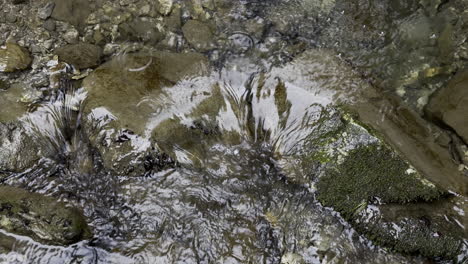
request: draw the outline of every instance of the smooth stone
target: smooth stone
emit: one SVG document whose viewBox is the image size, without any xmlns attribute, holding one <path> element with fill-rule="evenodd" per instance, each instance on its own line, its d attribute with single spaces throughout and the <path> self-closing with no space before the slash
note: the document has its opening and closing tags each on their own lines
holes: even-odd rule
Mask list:
<svg viewBox="0 0 468 264">
<path fill-rule="evenodd" d="M 431 117 L 453 128 L 458 135 L 464 140 L 465 144 L 468 144 L 468 70 L 457 74 L 446 86 L 435 93 L 431 98 L 428 105 L 426 107 L 426 113 Z"/>
<path fill-rule="evenodd" d="M 81 69 L 96 67 L 100 64 L 102 53 L 102 49 L 98 46 L 92 44 L 84 43 L 74 44 L 66 45 L 55 50 L 54 54 L 58 55 L 60 61 L 66 62 L 66 63 L 74 65 L 76 68 Z"/>
<path fill-rule="evenodd" d="M 75 208 L 68 207 L 63 203 L 58 201 L 54 198 L 35 193 L 31 193 L 21 189 L 5 186 L 0 186 L 0 227 L 9 232 L 27 236 L 39 241 L 55 245 L 68 245 L 90 237 L 91 233 L 82 212 Z"/>
<path fill-rule="evenodd" d="M 0 72 L 13 72 L 19 70 L 23 70 L 27 68 L 31 64 L 32 60 L 28 50 L 16 44 L 12 43 L 6 43 L 6 45 L 0 47 Z"/>
</svg>

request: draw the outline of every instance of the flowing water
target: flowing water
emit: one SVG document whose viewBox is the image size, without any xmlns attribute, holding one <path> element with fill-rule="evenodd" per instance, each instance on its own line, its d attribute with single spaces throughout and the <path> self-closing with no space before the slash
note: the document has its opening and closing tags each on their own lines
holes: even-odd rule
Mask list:
<svg viewBox="0 0 468 264">
<path fill-rule="evenodd" d="M 167 154 L 165 166 L 156 168 L 155 160 L 147 159 L 149 171 L 135 176 L 116 175 L 105 168 L 103 159 L 91 142 L 96 134 L 107 140 L 106 133 L 111 133 L 108 125 L 115 119 L 132 119 L 133 113 L 116 117 L 105 109 L 96 109 L 89 115 L 82 110 L 88 101 L 85 88 L 63 85 L 55 97 L 38 105 L 36 110 L 22 118 L 38 141 L 44 156 L 36 166 L 27 171 L 10 175 L 3 183 L 56 197 L 82 208 L 93 231 L 93 238 L 68 246 L 49 246 L 25 237 L 11 234 L 0 230 L 0 243 L 10 251 L 0 252 L 0 263 L 317 263 L 432 263 L 423 257 L 402 255 L 377 246 L 360 234 L 333 209 L 324 207 L 316 199 L 316 182 L 322 172 L 322 165 L 313 163 L 303 166 L 311 142 L 341 123 L 336 104 L 351 104 L 364 101 L 358 91 L 370 85 L 335 53 L 327 49 L 317 49 L 296 60 L 273 54 L 265 59 L 247 51 L 254 48 L 254 41 L 248 34 L 234 33 L 230 38 L 234 55 L 215 60 L 219 65 L 204 76 L 186 78 L 173 85 L 163 86 L 160 90 L 148 92 L 140 99 L 135 107 L 150 109 L 149 118 L 142 124 L 142 134 L 136 135 L 130 131 L 121 131 L 120 141 L 132 143 L 128 155 L 154 148 Z M 380 141 L 377 137 L 368 134 L 351 140 L 348 147 Z M 148 64 L 130 68 L 123 59 L 120 66 L 123 71 L 143 71 L 153 61 L 148 54 Z M 461 219 L 465 219 L 466 198 L 461 197 L 450 205 L 459 208 Z M 267 41 L 258 46 L 258 50 L 274 44 Z M 301 28 L 297 31 L 311 30 L 308 37 L 318 33 L 312 29 Z M 96 124 L 90 129 L 84 123 Z M 466 253 L 458 259 L 466 260 Z"/>
</svg>

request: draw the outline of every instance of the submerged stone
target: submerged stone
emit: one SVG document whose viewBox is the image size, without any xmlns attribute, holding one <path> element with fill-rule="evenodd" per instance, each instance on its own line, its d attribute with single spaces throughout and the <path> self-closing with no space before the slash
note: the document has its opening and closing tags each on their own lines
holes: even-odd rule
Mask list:
<svg viewBox="0 0 468 264">
<path fill-rule="evenodd" d="M 169 87 L 182 79 L 205 74 L 208 67 L 208 60 L 203 56 L 196 53 L 191 53 L 179 54 L 163 52 L 159 52 L 150 55 L 144 54 L 130 54 L 118 57 L 102 65 L 83 81 L 83 87 L 87 90 L 88 94 L 85 106 L 85 113 L 90 113 L 92 109 L 102 107 L 109 111 L 121 125 L 119 127 L 123 129 L 128 129 L 138 134 L 142 134 L 149 119 L 156 111 L 150 103 L 151 98 L 159 93 L 162 87 Z"/>
<path fill-rule="evenodd" d="M 83 112 L 90 118 L 86 123 L 90 131 L 92 145 L 98 149 L 102 156 L 105 167 L 111 169 L 119 174 L 132 175 L 143 175 L 147 170 L 160 169 L 173 166 L 175 162 L 170 158 L 154 150 L 154 146 L 146 137 L 150 137 L 153 127 L 150 120 L 163 110 L 164 101 L 160 96 L 164 97 L 163 88 L 170 91 L 176 83 L 185 79 L 203 75 L 207 73 L 209 65 L 207 60 L 203 55 L 196 53 L 188 53 L 180 54 L 164 52 L 159 52 L 151 54 L 129 54 L 117 57 L 99 67 L 83 81 L 83 86 L 88 93 Z"/>
<path fill-rule="evenodd" d="M 0 72 L 12 72 L 25 69 L 31 64 L 32 60 L 28 50 L 16 44 L 7 42 L 5 46 L 0 47 Z"/>
<path fill-rule="evenodd" d="M 68 207 L 63 203 L 57 201 L 53 198 L 45 196 L 40 194 L 32 193 L 13 187 L 2 186 L 0 189 L 0 227 L 9 232 L 27 236 L 45 243 L 56 245 L 68 245 L 90 237 L 91 234 L 83 215 L 78 209 Z"/>
</svg>

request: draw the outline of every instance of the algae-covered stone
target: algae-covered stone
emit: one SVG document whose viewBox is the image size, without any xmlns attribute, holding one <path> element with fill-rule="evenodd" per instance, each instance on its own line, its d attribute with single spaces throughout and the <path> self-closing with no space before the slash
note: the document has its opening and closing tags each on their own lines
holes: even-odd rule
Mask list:
<svg viewBox="0 0 468 264">
<path fill-rule="evenodd" d="M 206 23 L 195 20 L 189 20 L 183 25 L 182 29 L 184 36 L 187 40 L 191 46 L 200 51 L 205 51 L 209 50 L 213 48 L 213 33 L 210 27 Z"/>
<path fill-rule="evenodd" d="M 429 201 L 440 198 L 442 193 L 433 185 L 428 182 L 424 182 L 409 165 L 388 148 L 382 145 L 374 144 L 360 147 L 349 152 L 342 163 L 333 168 L 328 169 L 325 176 L 322 177 L 318 183 L 317 188 L 320 190 L 318 198 L 325 206 L 333 206 L 336 210 L 340 211 L 345 218 L 351 218 L 360 205 L 369 203 L 375 200 L 379 200 L 385 203 L 404 203 L 422 200 Z"/>
<path fill-rule="evenodd" d="M 16 44 L 12 43 L 6 43 L 6 45 L 0 47 L 0 72 L 13 72 L 19 70 L 23 70 L 27 68 L 31 64 L 32 60 L 28 50 Z"/>
<path fill-rule="evenodd" d="M 59 56 L 59 60 L 75 66 L 76 68 L 81 69 L 89 68 L 99 66 L 102 54 L 102 49 L 98 46 L 86 43 L 80 43 L 78 44 L 66 45 L 62 47 L 55 50 L 55 54 Z"/>
<path fill-rule="evenodd" d="M 448 85 L 437 92 L 433 95 L 429 103 L 426 107 L 426 112 L 433 118 L 444 123 L 454 129 L 459 136 L 462 137 L 466 144 L 468 141 L 468 71 L 463 71 L 455 76 L 448 84 Z"/>
<path fill-rule="evenodd" d="M 73 208 L 69 208 L 63 203 L 57 201 L 53 198 L 38 194 L 25 191 L 17 188 L 2 186 L 0 189 L 0 227 L 6 231 L 22 235 L 29 236 L 34 239 L 51 244 L 58 245 L 67 245 L 90 237 L 90 231 L 83 215 L 78 209 Z"/>
</svg>

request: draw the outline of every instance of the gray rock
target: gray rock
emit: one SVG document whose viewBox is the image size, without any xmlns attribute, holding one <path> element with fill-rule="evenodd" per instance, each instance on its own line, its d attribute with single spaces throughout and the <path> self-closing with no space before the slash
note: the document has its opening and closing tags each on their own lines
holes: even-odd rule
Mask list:
<svg viewBox="0 0 468 264">
<path fill-rule="evenodd" d="M 205 23 L 195 20 L 190 20 L 185 23 L 182 29 L 184 36 L 190 45 L 196 49 L 200 51 L 207 51 L 213 48 L 213 34 L 211 28 Z"/>
<path fill-rule="evenodd" d="M 429 103 L 426 107 L 426 113 L 431 117 L 451 127 L 468 145 L 468 70 L 457 74 L 448 84 L 448 85 L 437 92 L 432 97 Z"/>
<path fill-rule="evenodd" d="M 55 6 L 55 3 L 53 2 L 48 2 L 46 5 L 39 9 L 38 14 L 38 16 L 39 18 L 44 20 L 50 17 L 51 16 Z"/>
<path fill-rule="evenodd" d="M 31 63 L 32 59 L 27 49 L 23 48 L 16 44 L 12 43 L 8 43 L 4 46 L 0 47 L 0 72 L 13 72 L 19 70 L 23 70 L 27 68 Z"/>
<path fill-rule="evenodd" d="M 0 171 L 15 172 L 21 172 L 33 166 L 40 158 L 38 149 L 34 141 L 27 133 L 24 127 L 18 123 L 0 123 Z"/>
<path fill-rule="evenodd" d="M 7 13 L 6 16 L 6 21 L 10 23 L 15 23 L 17 21 L 17 17 L 16 14 L 12 13 Z"/>
<path fill-rule="evenodd" d="M 66 45 L 62 47 L 55 50 L 54 53 L 59 56 L 59 60 L 73 65 L 79 69 L 91 68 L 99 65 L 101 61 L 102 49 L 98 46 L 91 44 L 83 43 L 76 44 Z"/>
<path fill-rule="evenodd" d="M 90 237 L 91 233 L 86 223 L 83 213 L 77 209 L 68 207 L 63 203 L 59 202 L 53 198 L 45 196 L 41 194 L 31 193 L 17 188 L 2 186 L 0 189 L 0 227 L 9 232 L 29 236 L 36 240 L 50 244 L 59 245 L 68 245 Z"/>
<path fill-rule="evenodd" d="M 43 25 L 44 29 L 45 29 L 51 32 L 55 30 L 56 28 L 56 24 L 54 20 L 52 19 L 48 19 L 44 21 Z"/>
</svg>

